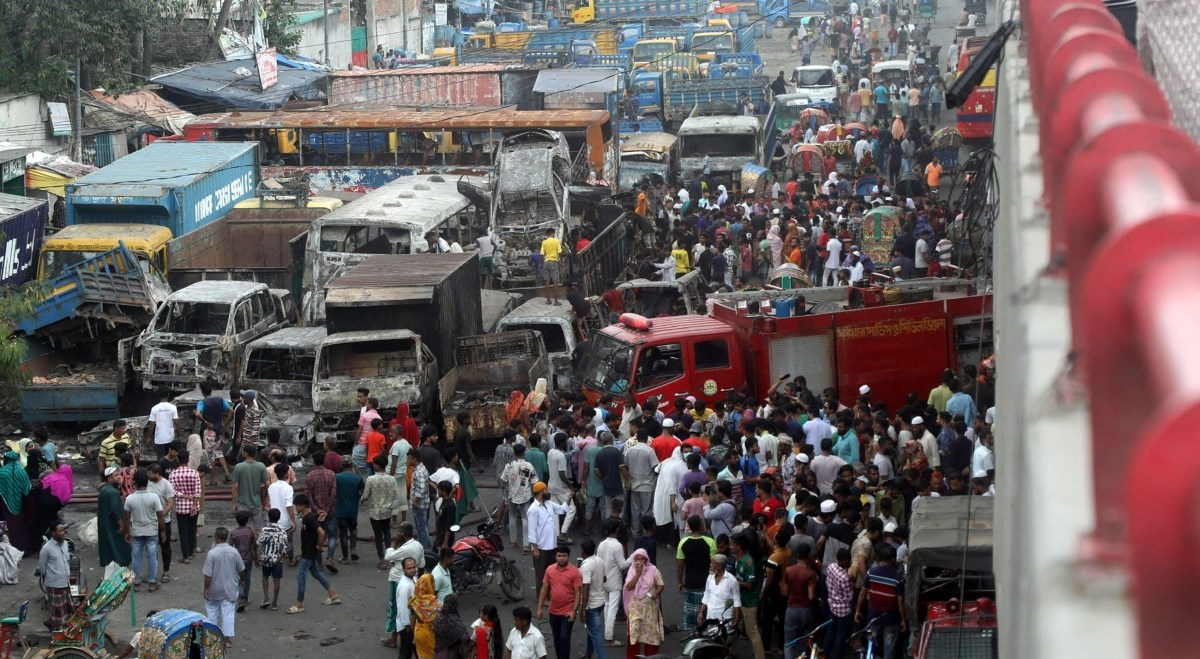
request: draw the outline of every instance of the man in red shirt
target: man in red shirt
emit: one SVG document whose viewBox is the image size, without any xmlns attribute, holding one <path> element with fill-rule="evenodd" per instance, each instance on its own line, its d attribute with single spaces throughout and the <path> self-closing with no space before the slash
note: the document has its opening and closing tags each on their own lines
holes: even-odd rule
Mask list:
<svg viewBox="0 0 1200 659">
<path fill-rule="evenodd" d="M 366 434 L 367 460 L 368 464 L 372 463 L 375 457 L 384 454 L 385 450 L 386 438 L 383 432 L 383 420 L 377 416 L 370 420 L 371 427 L 370 431 Z"/>
<path fill-rule="evenodd" d="M 549 603 L 549 616 L 555 650 L 557 659 L 570 659 L 570 639 L 573 624 L 580 609 L 582 586 L 582 575 L 578 568 L 570 563 L 570 548 L 562 544 L 555 549 L 556 563 L 545 572 L 536 610 L 536 617 L 541 618 L 548 599 Z"/>
<path fill-rule="evenodd" d="M 675 437 L 672 432 L 675 424 L 674 420 L 666 417 L 662 422 L 662 434 L 650 442 L 650 446 L 655 452 L 660 462 L 670 459 L 675 449 L 681 445 L 680 440 Z"/>
<path fill-rule="evenodd" d="M 782 502 L 773 495 L 770 481 L 766 480 L 761 480 L 757 486 L 757 497 L 753 504 L 753 512 L 756 514 L 761 513 L 767 516 L 768 521 L 773 518 L 774 511 L 783 507 Z"/>
</svg>

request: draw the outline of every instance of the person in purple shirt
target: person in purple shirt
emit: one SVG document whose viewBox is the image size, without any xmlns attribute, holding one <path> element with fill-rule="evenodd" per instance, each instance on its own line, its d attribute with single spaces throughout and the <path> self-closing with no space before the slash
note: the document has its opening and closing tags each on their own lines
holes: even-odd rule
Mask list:
<svg viewBox="0 0 1200 659">
<path fill-rule="evenodd" d="M 700 468 L 701 462 L 701 457 L 698 452 L 688 453 L 685 459 L 688 469 L 681 478 L 679 492 L 682 497 L 687 499 L 689 483 L 696 482 L 702 486 L 708 482 L 708 478 L 707 473 Z"/>
</svg>

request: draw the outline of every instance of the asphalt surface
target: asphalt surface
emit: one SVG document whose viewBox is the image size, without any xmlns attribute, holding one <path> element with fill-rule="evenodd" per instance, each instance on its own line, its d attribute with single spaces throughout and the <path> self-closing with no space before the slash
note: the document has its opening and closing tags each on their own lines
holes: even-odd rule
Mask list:
<svg viewBox="0 0 1200 659">
<path fill-rule="evenodd" d="M 340 573 L 329 576 L 344 604 L 332 607 L 320 606 L 323 595 L 319 584 L 309 578 L 306 613 L 288 616 L 283 611 L 295 600 L 296 570 L 285 568 L 279 611 L 257 609 L 261 573 L 255 571 L 251 587 L 251 606 L 237 616 L 235 645 L 229 656 L 250 656 L 267 653 L 287 657 L 330 656 L 377 657 L 394 656 L 396 651 L 382 647 L 388 594 L 386 572 L 376 569 L 365 512 L 360 524 L 360 564 L 341 567 Z M 203 553 L 189 566 L 175 562 L 171 570 L 172 580 L 155 593 L 133 593 L 108 621 L 109 629 L 121 642 L 129 639 L 134 629 L 151 609 L 182 608 L 203 611 Z M 44 647 L 49 639 L 42 626 L 46 613 L 40 608 L 41 596 L 34 573 L 37 559 L 31 557 L 22 562 L 19 585 L 0 586 L 0 614 L 13 615 L 20 601 L 31 601 L 29 620 L 21 627 L 26 638 Z M 791 52 L 786 41 L 787 29 L 775 29 L 773 38 L 757 40 L 769 76 L 799 66 L 799 55 Z M 659 566 L 667 586 L 663 599 L 666 625 L 678 625 L 683 601 L 674 588 L 676 573 L 673 548 L 659 547 Z M 461 613 L 468 623 L 475 618 L 480 605 L 497 603 L 508 630 L 513 604 L 504 603 L 497 587 L 484 593 L 468 593 L 462 596 Z M 930 39 L 946 49 L 953 38 L 953 26 L 961 10 L 960 0 L 948 0 L 936 17 Z M 210 503 L 205 526 L 200 528 L 201 546 L 210 547 L 216 526 L 234 526 L 229 502 Z M 489 463 L 478 477 L 482 507 L 493 508 L 499 504 L 499 493 Z M 527 598 L 521 604 L 535 606 L 532 560 L 517 548 L 506 547 L 505 553 L 525 569 Z M 83 566 L 91 585 L 98 584 L 103 575 L 95 547 L 78 543 Z M 65 512 L 66 519 L 80 526 L 95 514 L 94 506 L 71 505 Z M 586 637 L 582 624 L 575 624 L 572 637 L 572 659 L 583 655 Z M 669 632 L 660 652 L 678 656 L 683 634 Z M 813 63 L 830 63 L 830 49 L 818 46 Z M 95 475 L 84 472 L 76 478 L 80 490 L 89 489 Z M 537 623 L 547 639 L 548 650 L 553 657 L 549 624 L 543 619 Z M 740 657 L 750 656 L 750 645 L 744 639 L 734 645 Z M 574 531 L 573 557 L 577 557 L 580 535 Z M 617 623 L 617 640 L 626 639 L 621 622 Z M 948 125 L 954 114 L 944 110 L 942 125 Z M 478 514 L 470 515 L 465 528 L 473 528 Z M 625 647 L 608 651 L 613 657 L 624 655 Z"/>
</svg>

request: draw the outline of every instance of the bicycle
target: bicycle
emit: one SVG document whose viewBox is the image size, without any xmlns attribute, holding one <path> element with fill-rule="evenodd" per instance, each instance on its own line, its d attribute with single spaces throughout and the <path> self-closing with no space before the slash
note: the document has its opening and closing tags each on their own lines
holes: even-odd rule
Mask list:
<svg viewBox="0 0 1200 659">
<path fill-rule="evenodd" d="M 827 656 L 816 640 L 816 634 L 823 629 L 830 625 L 833 621 L 830 619 L 822 623 L 803 636 L 797 638 L 788 643 L 785 648 L 802 643 L 808 646 L 806 650 L 797 655 L 796 659 L 823 659 Z"/>
<path fill-rule="evenodd" d="M 871 619 L 864 624 L 862 629 L 851 635 L 849 639 L 852 648 L 857 651 L 859 659 L 872 659 L 875 655 L 876 636 L 875 625 L 883 616 L 881 615 Z"/>
</svg>

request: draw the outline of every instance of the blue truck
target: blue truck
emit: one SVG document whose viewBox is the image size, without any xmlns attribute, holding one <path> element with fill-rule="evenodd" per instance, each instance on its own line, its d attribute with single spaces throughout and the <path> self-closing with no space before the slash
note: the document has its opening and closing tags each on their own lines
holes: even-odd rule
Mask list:
<svg viewBox="0 0 1200 659">
<path fill-rule="evenodd" d="M 835 13 L 835 6 L 826 0 L 761 0 L 760 7 L 763 19 L 778 28 L 783 28 L 789 25 L 808 25 L 810 19 L 826 17 L 832 17 Z M 848 6 L 848 2 L 842 1 L 837 4 Z"/>
<path fill-rule="evenodd" d="M 706 78 L 694 79 L 677 79 L 661 72 L 636 72 L 632 82 L 642 115 L 658 119 L 666 127 L 678 126 L 698 105 L 707 112 L 738 113 L 738 103 L 743 96 L 748 96 L 756 106 L 766 95 L 770 79 L 765 76 Z"/>
<path fill-rule="evenodd" d="M 765 75 L 764 64 L 760 55 L 756 52 L 748 53 L 720 53 L 715 56 L 713 61 L 709 66 L 709 77 L 714 79 L 721 78 L 746 78 Z"/>
<path fill-rule="evenodd" d="M 100 338 L 109 330 L 125 328 L 126 334 L 140 330 L 152 317 L 158 305 L 171 291 L 162 275 L 121 242 L 118 247 L 67 266 L 61 273 L 47 282 L 51 294 L 36 305 L 32 314 L 20 317 L 14 325 L 15 334 L 27 336 L 42 335 L 54 344 L 67 345 Z"/>
</svg>

